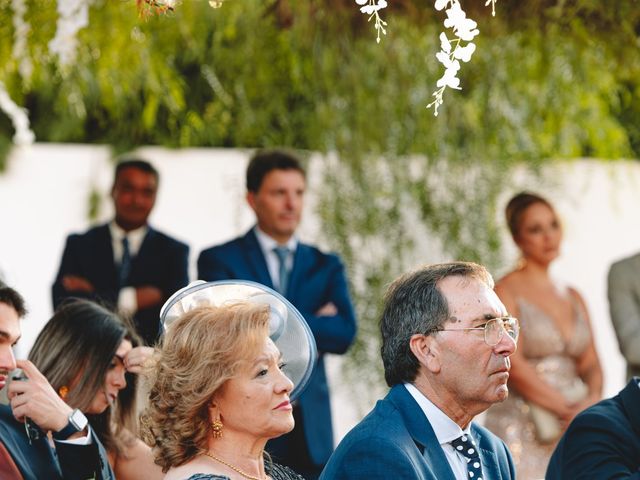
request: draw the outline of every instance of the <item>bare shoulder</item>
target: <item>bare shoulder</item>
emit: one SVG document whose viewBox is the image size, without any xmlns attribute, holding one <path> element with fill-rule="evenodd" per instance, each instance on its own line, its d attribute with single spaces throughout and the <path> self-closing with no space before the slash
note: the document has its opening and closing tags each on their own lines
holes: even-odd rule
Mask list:
<svg viewBox="0 0 640 480">
<path fill-rule="evenodd" d="M 495 292 L 502 298 L 503 296 L 511 298 L 517 297 L 524 283 L 521 272 L 517 271 L 513 271 L 508 273 L 497 281 L 495 285 Z"/>
</svg>

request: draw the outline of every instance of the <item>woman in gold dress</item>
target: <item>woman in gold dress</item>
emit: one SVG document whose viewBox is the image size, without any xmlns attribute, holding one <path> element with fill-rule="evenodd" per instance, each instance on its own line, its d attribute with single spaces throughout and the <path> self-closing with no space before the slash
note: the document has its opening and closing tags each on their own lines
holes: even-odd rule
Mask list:
<svg viewBox="0 0 640 480">
<path fill-rule="evenodd" d="M 596 352 L 586 306 L 579 293 L 571 287 L 562 286 L 551 278 L 548 267 L 558 257 L 562 234 L 561 225 L 551 204 L 541 196 L 524 192 L 512 198 L 506 207 L 506 217 L 512 236 L 522 255 L 522 260 L 519 266 L 498 281 L 494 289 L 510 313 L 521 320 L 521 334 L 517 352 L 511 356 L 512 366 L 509 379 L 510 395 L 506 401 L 491 408 L 487 414 L 485 425 L 504 440 L 510 448 L 517 466 L 518 478 L 524 480 L 543 478 L 549 458 L 561 433 L 577 413 L 600 399 L 602 391 L 602 372 Z"/>
</svg>

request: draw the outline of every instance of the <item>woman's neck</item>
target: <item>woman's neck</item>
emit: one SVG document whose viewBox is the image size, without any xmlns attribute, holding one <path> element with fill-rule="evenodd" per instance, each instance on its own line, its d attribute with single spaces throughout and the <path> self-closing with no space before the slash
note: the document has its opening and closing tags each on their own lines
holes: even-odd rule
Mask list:
<svg viewBox="0 0 640 480">
<path fill-rule="evenodd" d="M 238 435 L 233 435 L 229 432 L 221 438 L 210 439 L 208 443 L 208 452 L 218 459 L 224 461 L 218 463 L 225 463 L 233 466 L 252 476 L 260 478 L 265 478 L 264 462 L 264 450 L 267 440 L 251 438 L 245 438 Z"/>
<path fill-rule="evenodd" d="M 532 281 L 541 283 L 542 284 L 550 282 L 549 269 L 550 264 L 548 262 L 544 264 L 524 259 L 522 262 L 522 265 L 517 270 L 528 276 Z"/>
</svg>

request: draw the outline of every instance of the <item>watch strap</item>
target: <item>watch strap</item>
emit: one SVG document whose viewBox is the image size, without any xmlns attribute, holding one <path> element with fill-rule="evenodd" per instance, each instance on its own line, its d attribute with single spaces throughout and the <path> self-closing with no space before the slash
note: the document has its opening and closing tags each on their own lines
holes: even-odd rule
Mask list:
<svg viewBox="0 0 640 480">
<path fill-rule="evenodd" d="M 57 440 L 66 440 L 72 435 L 76 433 L 80 432 L 86 428 L 88 421 L 84 415 L 80 410 L 76 409 L 71 412 L 68 418 L 68 422 L 66 426 L 61 430 L 56 432 L 52 432 L 53 438 Z M 75 421 L 76 417 L 80 419 L 80 422 Z"/>
</svg>

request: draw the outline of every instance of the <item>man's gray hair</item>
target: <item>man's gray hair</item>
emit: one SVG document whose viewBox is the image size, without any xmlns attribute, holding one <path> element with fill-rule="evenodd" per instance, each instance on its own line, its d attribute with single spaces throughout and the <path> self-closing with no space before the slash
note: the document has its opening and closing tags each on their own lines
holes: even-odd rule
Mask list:
<svg viewBox="0 0 640 480">
<path fill-rule="evenodd" d="M 397 384 L 414 382 L 420 365 L 410 349 L 410 338 L 415 334 L 429 334 L 439 329 L 450 316 L 447 300 L 438 289 L 438 282 L 447 277 L 457 276 L 469 279 L 476 279 L 484 283 L 490 288 L 494 287 L 493 279 L 484 266 L 470 262 L 453 262 L 440 264 L 428 265 L 399 277 L 391 284 L 385 296 L 383 313 L 380 322 L 382 341 L 381 353 L 385 372 L 385 380 L 390 387 Z"/>
</svg>

